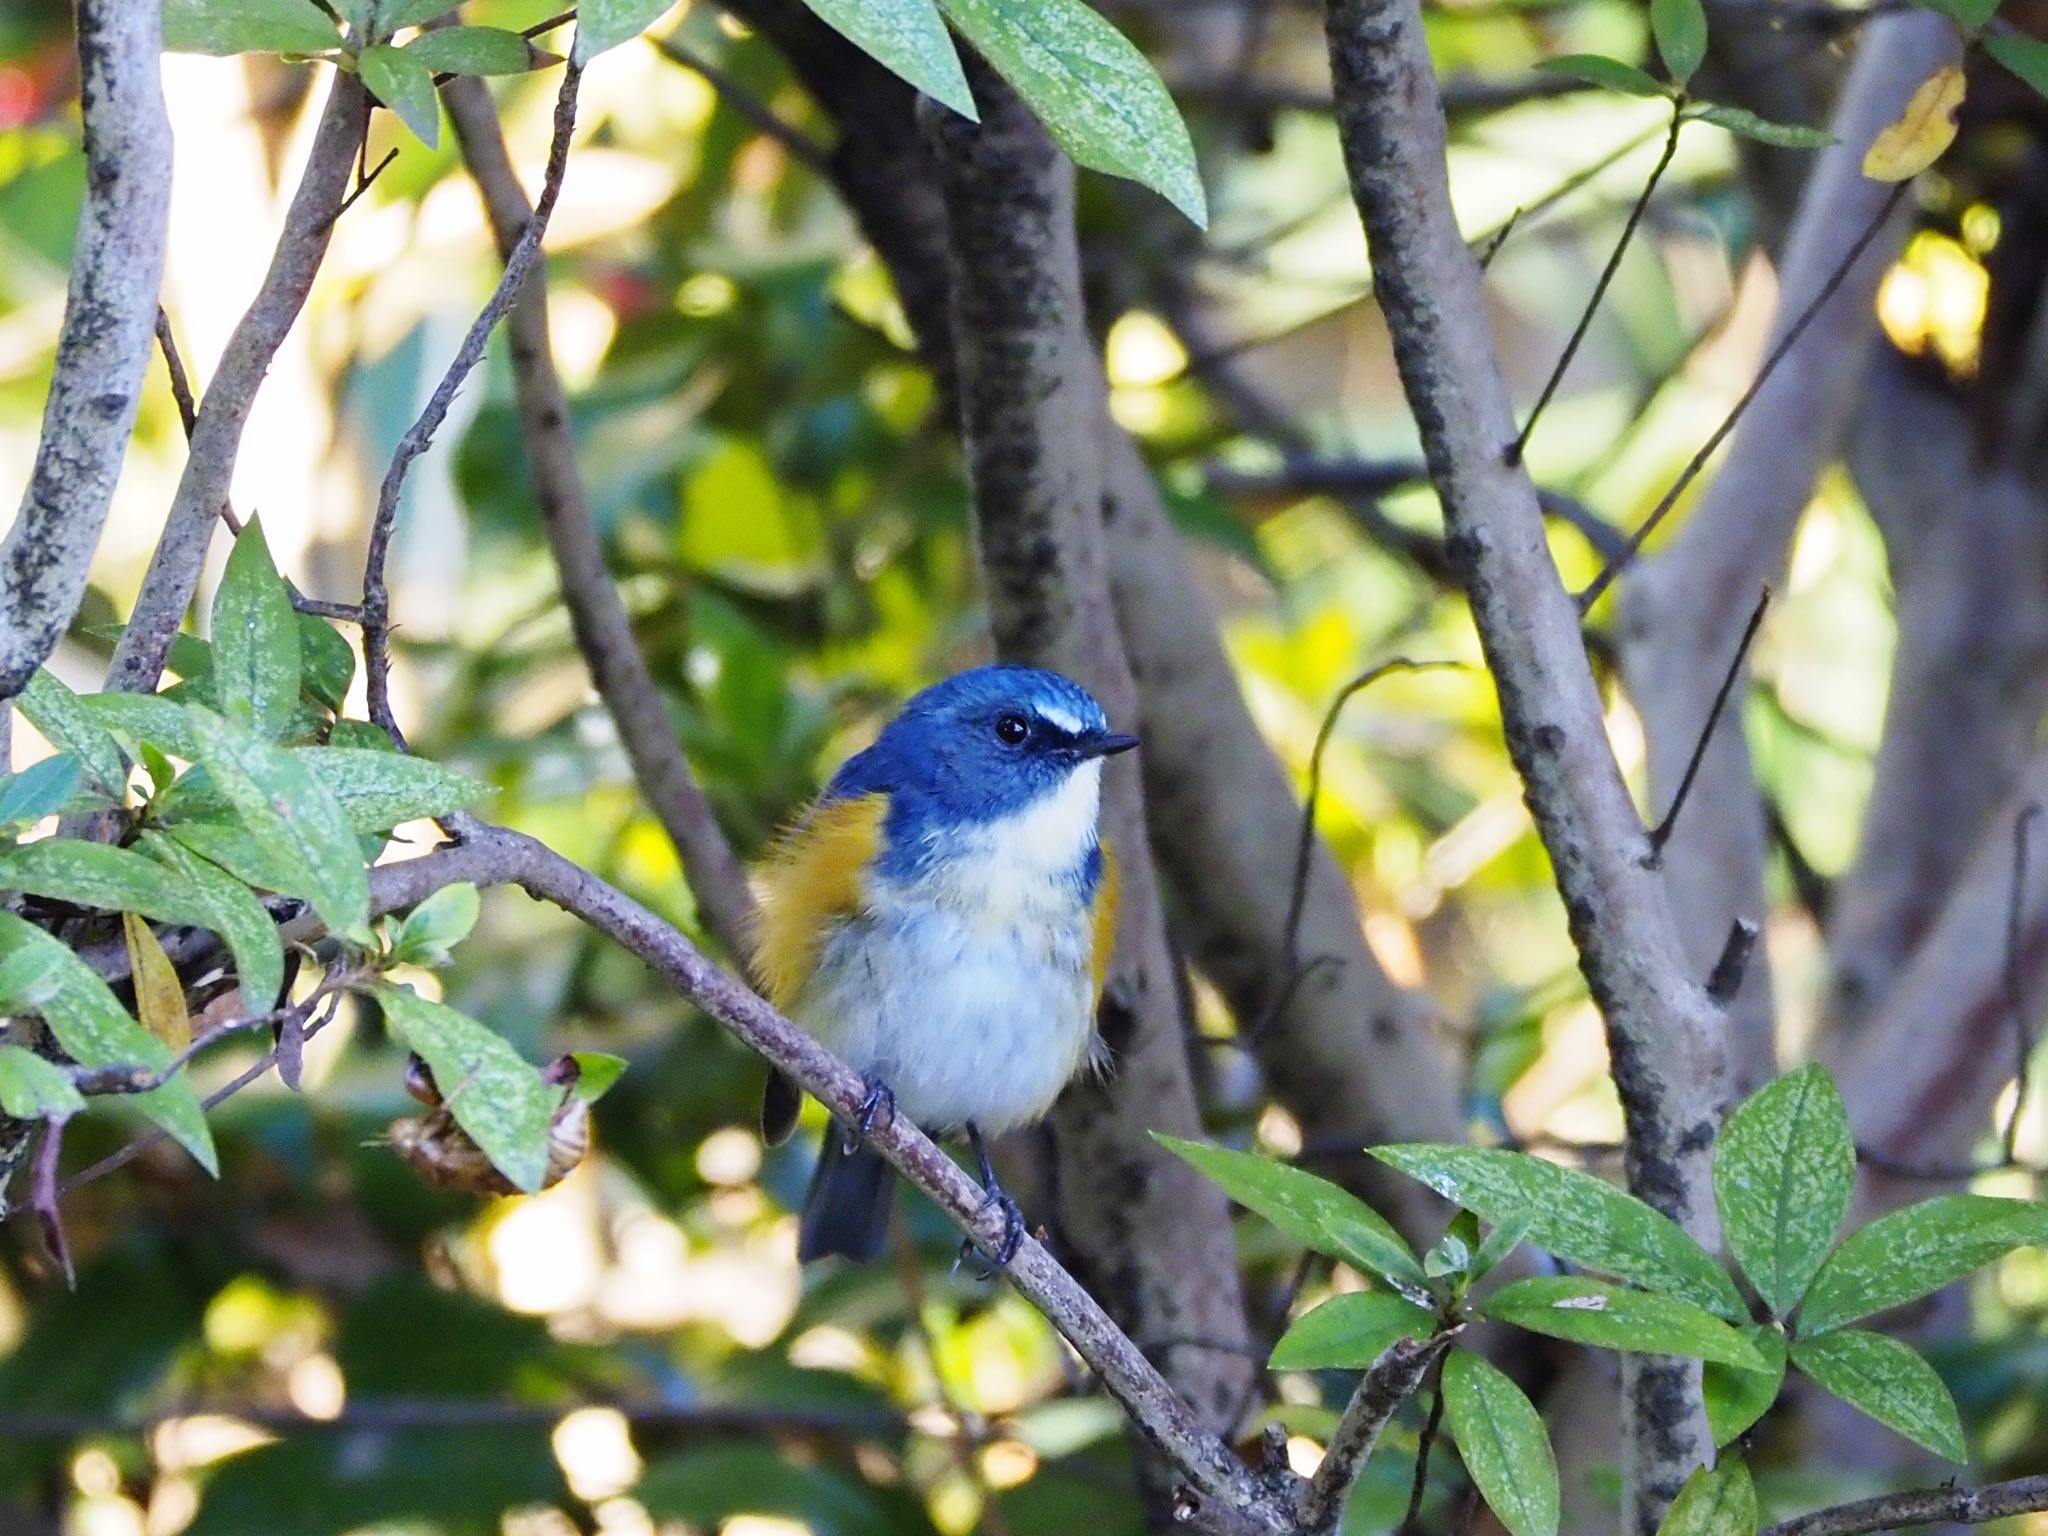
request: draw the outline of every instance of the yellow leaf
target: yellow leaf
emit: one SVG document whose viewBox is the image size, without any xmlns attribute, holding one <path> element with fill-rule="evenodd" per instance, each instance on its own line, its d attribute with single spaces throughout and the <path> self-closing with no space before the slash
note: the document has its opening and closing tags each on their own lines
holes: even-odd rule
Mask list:
<svg viewBox="0 0 2048 1536">
<path fill-rule="evenodd" d="M 1956 114 L 1965 97 L 1965 79 L 1961 68 L 1946 65 L 1927 79 L 1915 92 L 1900 119 L 1882 130 L 1873 141 L 1863 161 L 1863 174 L 1875 180 L 1891 182 L 1905 181 L 1932 165 L 1953 142 L 1958 132 Z"/>
<path fill-rule="evenodd" d="M 121 913 L 140 1023 L 174 1050 L 182 1050 L 191 1043 L 192 1032 L 181 983 L 169 958 L 146 921 L 131 912 Z"/>
</svg>

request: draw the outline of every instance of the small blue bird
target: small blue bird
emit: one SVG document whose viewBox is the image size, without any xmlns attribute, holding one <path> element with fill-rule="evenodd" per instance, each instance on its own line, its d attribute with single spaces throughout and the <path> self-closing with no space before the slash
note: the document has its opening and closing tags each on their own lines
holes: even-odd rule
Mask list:
<svg viewBox="0 0 2048 1536">
<path fill-rule="evenodd" d="M 1095 1051 L 1094 1013 L 1113 941 L 1116 867 L 1098 832 L 1102 758 L 1137 746 L 1136 737 L 1112 733 L 1100 704 L 1080 685 L 1049 671 L 999 664 L 967 671 L 913 696 L 872 746 L 850 759 L 768 860 L 755 962 L 771 1001 L 863 1077 L 869 1089 L 855 1127 L 843 1136 L 828 1133 L 801 1215 L 799 1257 L 875 1258 L 886 1239 L 894 1173 L 861 1139 L 881 1115 L 899 1110 L 935 1134 L 965 1128 L 1007 1229 L 998 1260 L 1006 1264 L 1022 1240 L 1022 1215 L 997 1185 L 982 1139 L 1037 1120 Z M 801 1098 L 786 1078 L 770 1076 L 762 1126 L 771 1145 L 792 1131 Z"/>
</svg>

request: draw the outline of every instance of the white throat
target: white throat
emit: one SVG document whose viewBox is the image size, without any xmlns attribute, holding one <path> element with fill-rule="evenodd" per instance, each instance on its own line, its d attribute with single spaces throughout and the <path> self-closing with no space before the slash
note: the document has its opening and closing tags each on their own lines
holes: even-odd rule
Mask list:
<svg viewBox="0 0 2048 1536">
<path fill-rule="evenodd" d="M 1071 873 L 1095 839 L 1099 812 L 1102 760 L 1093 758 L 1078 765 L 1059 787 L 1009 816 L 988 824 L 984 831 L 990 856 L 999 864 L 1050 876 Z"/>
</svg>

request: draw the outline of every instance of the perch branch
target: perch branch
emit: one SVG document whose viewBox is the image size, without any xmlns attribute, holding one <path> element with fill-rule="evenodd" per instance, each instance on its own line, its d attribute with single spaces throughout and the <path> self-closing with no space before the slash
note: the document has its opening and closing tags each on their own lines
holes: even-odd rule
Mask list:
<svg viewBox="0 0 2048 1536">
<path fill-rule="evenodd" d="M 1904 1527 L 1943 1524 L 1975 1525 L 2048 1508 L 2048 1476 L 2039 1475 L 1971 1489 L 1949 1487 L 1894 1493 L 1814 1512 L 1766 1527 L 1759 1536 L 1867 1536 Z"/>
</svg>

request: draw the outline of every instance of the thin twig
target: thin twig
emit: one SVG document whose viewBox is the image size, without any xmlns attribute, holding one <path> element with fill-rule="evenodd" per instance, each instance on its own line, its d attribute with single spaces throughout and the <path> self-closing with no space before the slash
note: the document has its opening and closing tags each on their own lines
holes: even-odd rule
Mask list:
<svg viewBox="0 0 2048 1536">
<path fill-rule="evenodd" d="M 554 111 L 553 133 L 542 187 L 531 219 L 507 258 L 498 283 L 419 416 L 398 443 L 381 485 L 366 558 L 362 604 L 366 683 L 370 719 L 397 740 L 401 739 L 389 698 L 389 595 L 386 583 L 386 567 L 405 480 L 412 463 L 427 449 L 446 416 L 460 387 L 480 359 L 489 336 L 514 303 L 526 274 L 537 258 L 546 227 L 561 190 L 574 126 L 581 67 L 572 61 L 566 64 Z"/>
<path fill-rule="evenodd" d="M 399 149 L 393 145 L 374 167 L 364 171 L 359 163 L 356 184 L 336 208 L 328 221 L 330 227 L 342 217 L 370 188 L 382 174 L 398 157 Z M 368 142 L 366 138 L 364 144 L 365 150 Z"/>
<path fill-rule="evenodd" d="M 1421 1518 L 1433 1445 L 1439 1433 L 1445 1408 L 1443 1389 L 1439 1377 L 1418 1444 L 1409 1502 L 1403 1519 L 1396 1530 L 1395 1536 L 1424 1536 Z"/>
<path fill-rule="evenodd" d="M 1283 932 L 1285 964 L 1282 981 L 1270 1005 L 1247 1033 L 1256 1041 L 1286 1009 L 1312 965 L 1304 965 L 1299 950 L 1315 841 L 1315 821 L 1321 786 L 1323 756 L 1345 705 L 1357 694 L 1392 672 L 1465 668 L 1461 661 L 1429 659 L 1418 661 L 1398 656 L 1364 671 L 1342 687 L 1326 711 L 1311 751 L 1307 791 L 1297 834 L 1289 901 Z"/>
<path fill-rule="evenodd" d="M 1690 793 L 1721 715 L 1742 671 L 1747 655 L 1771 601 L 1771 589 L 1766 585 L 1762 590 L 1715 696 L 1669 807 L 1664 816 L 1648 834 L 1649 851 L 1643 861 L 1647 867 L 1656 868 L 1661 864 L 1662 854 Z"/>
<path fill-rule="evenodd" d="M 2034 1041 L 2032 1026 L 2027 1013 L 2021 962 L 2030 830 L 2043 808 L 2037 803 L 2028 803 L 2016 816 L 2012 832 L 2013 850 L 2004 957 L 2005 999 L 2014 1029 L 2016 1089 L 2003 1143 L 2005 1160 L 2009 1164 L 2017 1162 L 2017 1146 L 2026 1106 Z"/>
<path fill-rule="evenodd" d="M 192 437 L 197 417 L 197 405 L 186 370 L 176 344 L 169 317 L 160 303 L 156 311 L 155 336 L 168 373 L 169 383 L 179 415 L 184 435 L 188 442 Z"/>
<path fill-rule="evenodd" d="M 784 120 L 768 104 L 729 73 L 685 45 L 676 34 L 672 33 L 650 39 L 667 58 L 702 77 L 723 101 L 767 137 L 783 147 L 796 160 L 823 178 L 830 175 L 830 150 Z"/>
<path fill-rule="evenodd" d="M 1910 183 L 1900 181 L 1884 199 L 1875 214 L 1831 270 L 1829 276 L 1770 352 L 1753 380 L 1628 541 L 1623 551 L 1608 562 L 1576 599 L 1582 614 L 1590 609 L 1623 570 L 1636 558 L 1647 540 L 1737 424 L 1765 383 L 1839 288 L 1904 197 Z"/>
<path fill-rule="evenodd" d="M 62 1216 L 57 1176 L 61 1155 L 62 1134 L 68 1116 L 56 1115 L 45 1118 L 33 1170 L 32 1205 L 51 1256 L 62 1271 L 68 1287 L 75 1287 L 75 1275 Z"/>
<path fill-rule="evenodd" d="M 1300 1529 L 1306 1536 L 1322 1536 L 1337 1529 L 1350 1493 L 1386 1426 L 1452 1342 L 1462 1325 L 1452 1325 L 1423 1340 L 1401 1339 L 1389 1346 L 1362 1377 L 1299 1504 Z"/>
<path fill-rule="evenodd" d="M 1621 233 L 1565 346 L 1514 442 L 1506 452 L 1509 464 L 1521 462 L 1535 428 L 1581 346 L 1658 187 L 1675 156 L 1685 120 L 1682 95 L 1671 102 L 1671 119 L 1661 153 L 1624 223 Z"/>
<path fill-rule="evenodd" d="M 1947 1487 L 1888 1494 L 1803 1515 L 1765 1528 L 1758 1536 L 1870 1536 L 1904 1527 L 1947 1523 L 1972 1525 L 2048 1509 L 2048 1475 L 2038 1475 L 1972 1489 Z"/>
<path fill-rule="evenodd" d="M 1738 994 L 1761 930 L 1757 923 L 1748 919 L 1738 918 L 1733 921 L 1721 952 L 1708 976 L 1706 987 L 1709 998 L 1725 1008 Z"/>
</svg>

